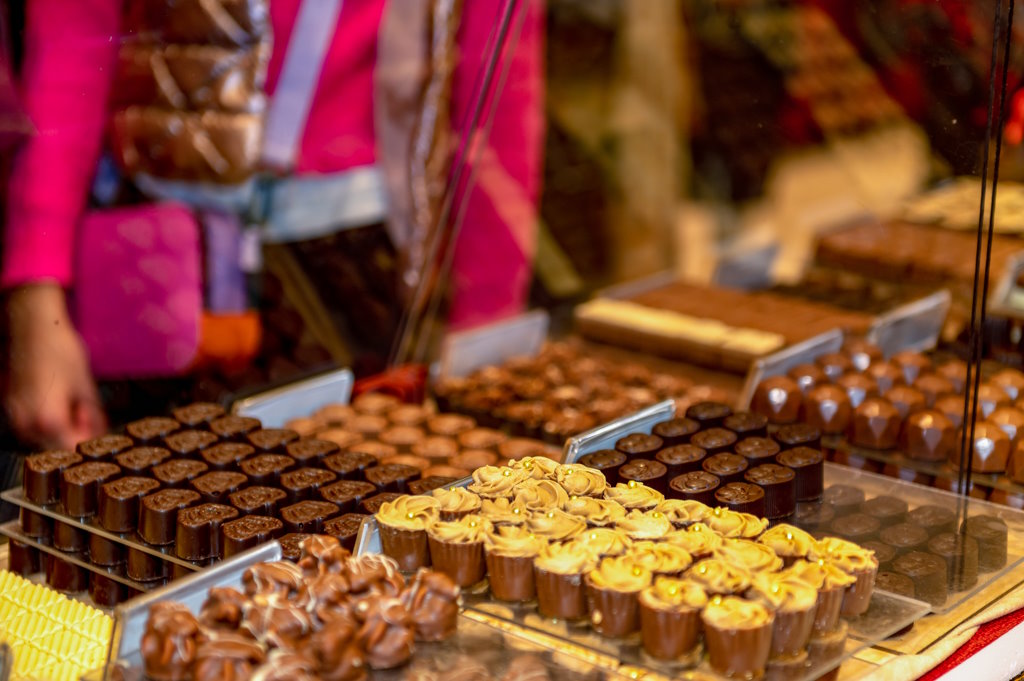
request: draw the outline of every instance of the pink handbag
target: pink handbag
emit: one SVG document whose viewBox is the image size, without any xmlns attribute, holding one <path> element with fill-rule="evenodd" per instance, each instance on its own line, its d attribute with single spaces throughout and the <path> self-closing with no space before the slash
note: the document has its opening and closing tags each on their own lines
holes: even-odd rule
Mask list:
<svg viewBox="0 0 1024 681">
<path fill-rule="evenodd" d="M 159 203 L 97 211 L 87 214 L 81 222 L 75 254 L 75 286 L 71 300 L 71 311 L 78 330 L 88 348 L 94 373 L 101 378 L 135 378 L 180 375 L 194 362 L 199 348 L 203 295 L 200 226 L 191 211 L 179 204 Z"/>
</svg>

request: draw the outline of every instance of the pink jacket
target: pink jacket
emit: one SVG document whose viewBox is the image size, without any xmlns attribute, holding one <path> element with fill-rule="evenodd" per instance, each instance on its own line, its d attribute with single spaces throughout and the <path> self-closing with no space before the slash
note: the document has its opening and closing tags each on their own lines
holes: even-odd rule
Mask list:
<svg viewBox="0 0 1024 681">
<path fill-rule="evenodd" d="M 22 94 L 28 113 L 39 132 L 19 152 L 12 171 L 0 277 L 0 286 L 7 287 L 38 281 L 55 281 L 65 286 L 73 285 L 72 256 L 77 223 L 83 211 L 108 121 L 107 102 L 118 45 L 123 0 L 28 0 Z M 528 0 L 527 14 L 496 113 L 489 144 L 480 157 L 477 184 L 469 200 L 469 210 L 455 252 L 452 275 L 454 288 L 450 321 L 457 325 L 468 325 L 513 314 L 524 306 L 534 254 L 543 126 L 542 85 L 543 0 Z M 296 169 L 299 174 L 328 173 L 376 162 L 372 94 L 377 35 L 385 0 L 345 0 L 303 135 Z M 458 37 L 460 54 L 453 81 L 452 121 L 464 121 L 493 24 L 503 4 L 495 0 L 466 1 Z M 301 0 L 272 0 L 269 7 L 275 43 L 268 70 L 268 91 L 272 96 Z"/>
</svg>

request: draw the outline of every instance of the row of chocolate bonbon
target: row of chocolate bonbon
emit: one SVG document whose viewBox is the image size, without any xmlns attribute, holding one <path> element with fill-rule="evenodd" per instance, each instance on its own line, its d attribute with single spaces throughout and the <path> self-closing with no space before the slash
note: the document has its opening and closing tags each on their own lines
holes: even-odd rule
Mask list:
<svg viewBox="0 0 1024 681">
<path fill-rule="evenodd" d="M 954 479 L 961 465 L 961 440 L 965 398 L 966 364 L 959 360 L 935 361 L 932 357 L 914 352 L 902 352 L 885 361 L 876 347 L 858 342 L 842 352 L 823 355 L 815 363 L 796 366 L 785 375 L 765 379 L 756 391 L 752 408 L 778 424 L 801 420 L 816 427 L 828 435 L 842 436 L 852 445 L 872 450 L 899 450 L 914 460 L 946 465 L 948 479 Z M 1024 390 L 1024 372 L 1007 368 L 991 371 L 985 366 L 978 392 L 978 419 L 968 443 L 973 472 L 1004 475 L 1012 482 L 1024 483 Z"/>
<path fill-rule="evenodd" d="M 644 484 L 609 484 L 600 472 L 579 464 L 562 465 L 543 459 L 526 459 L 505 467 L 486 467 L 475 472 L 469 488 L 436 489 L 429 495 L 402 497 L 385 505 L 376 513 L 383 550 L 408 572 L 429 564 L 467 589 L 487 578 L 491 594 L 500 601 L 536 602 L 540 616 L 588 621 L 595 631 L 608 638 L 621 638 L 640 631 L 646 652 L 660 659 L 693 664 L 702 631 L 711 667 L 721 674 L 757 677 L 768 668 L 777 679 L 807 670 L 810 647 L 844 642 L 839 615 L 855 616 L 867 610 L 877 565 L 871 552 L 839 538 L 816 540 L 798 528 L 783 524 L 769 530 L 767 520 L 721 507 L 713 509 L 699 502 L 669 499 Z"/>
<path fill-rule="evenodd" d="M 734 412 L 724 403 L 702 402 L 687 407 L 685 415 L 654 424 L 651 434 L 636 433 L 617 440 L 614 450 L 601 450 L 581 456 L 580 463 L 599 470 L 613 482 L 645 484 L 672 498 L 693 500 L 768 517 L 775 522 L 793 514 L 797 501 L 819 499 L 822 490 L 824 454 L 818 449 L 821 434 L 815 429 L 797 425 L 780 428 L 769 435 L 765 416 L 749 412 Z"/>
<path fill-rule="evenodd" d="M 688 379 L 655 372 L 637 362 L 619 361 L 598 357 L 576 342 L 548 343 L 536 357 L 518 357 L 509 359 L 501 365 L 484 367 L 463 378 L 450 377 L 440 380 L 434 387 L 435 397 L 442 410 L 468 414 L 491 426 L 508 426 L 516 434 L 536 437 L 561 446 L 568 438 L 666 399 L 674 399 L 686 404 L 722 396 L 721 392 L 707 386 L 695 385 Z"/>
<path fill-rule="evenodd" d="M 1008 525 L 996 515 L 982 514 L 969 515 L 958 524 L 956 509 L 934 504 L 923 504 L 912 507 L 905 500 L 893 495 L 878 495 L 868 498 L 863 489 L 854 485 L 832 484 L 826 488 L 821 502 L 800 504 L 793 523 L 815 536 L 833 535 L 853 541 L 874 551 L 881 572 L 903 577 L 885 577 L 899 588 L 898 593 L 924 600 L 936 607 L 943 607 L 950 594 L 970 590 L 977 584 L 980 573 L 999 571 L 1008 563 Z"/>
<path fill-rule="evenodd" d="M 354 558 L 331 537 L 311 536 L 302 541 L 298 564 L 284 562 L 255 564 L 242 575 L 243 592 L 230 587 L 213 587 L 197 616 L 178 603 L 162 602 L 152 605 L 140 645 L 145 676 L 153 681 L 203 681 L 226 678 L 256 678 L 271 681 L 317 678 L 333 681 L 356 681 L 366 678 L 369 670 L 393 669 L 407 664 L 416 652 L 414 642 L 436 642 L 448 638 L 456 631 L 460 591 L 445 575 L 424 569 L 407 581 L 389 557 L 370 555 Z"/>
</svg>

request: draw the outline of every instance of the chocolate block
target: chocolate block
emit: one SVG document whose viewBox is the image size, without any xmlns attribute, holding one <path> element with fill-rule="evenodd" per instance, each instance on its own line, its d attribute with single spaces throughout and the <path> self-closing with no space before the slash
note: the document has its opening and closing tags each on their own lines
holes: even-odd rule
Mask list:
<svg viewBox="0 0 1024 681">
<path fill-rule="evenodd" d="M 219 442 L 219 437 L 209 431 L 201 430 L 181 430 L 164 438 L 164 444 L 166 448 L 175 454 L 176 458 L 199 458 L 201 451 Z"/>
<path fill-rule="evenodd" d="M 53 533 L 53 523 L 50 518 L 25 508 L 21 508 L 19 512 L 20 526 L 23 534 L 29 537 L 38 539 L 51 537 Z"/>
<path fill-rule="evenodd" d="M 328 457 L 339 452 L 339 446 L 327 440 L 304 438 L 287 444 L 285 448 L 285 454 L 292 458 L 300 465 L 315 466 Z"/>
<path fill-rule="evenodd" d="M 667 481 L 685 473 L 698 470 L 702 470 L 701 465 L 707 453 L 701 448 L 691 444 L 682 444 L 664 448 L 655 455 L 655 460 L 665 466 L 667 470 L 665 477 Z M 583 464 L 586 457 L 582 457 L 579 462 Z M 625 457 L 620 453 L 615 453 L 620 456 Z"/>
<path fill-rule="evenodd" d="M 635 458 L 618 468 L 618 482 L 627 484 L 631 481 L 642 483 L 664 494 L 667 490 L 668 479 L 667 475 L 668 467 L 659 461 Z"/>
<path fill-rule="evenodd" d="M 174 419 L 166 417 L 148 417 L 129 423 L 125 428 L 126 433 L 138 444 L 158 444 L 162 439 L 181 428 L 181 424 Z"/>
<path fill-rule="evenodd" d="M 633 433 L 622 438 L 615 443 L 615 449 L 625 454 L 629 458 L 645 458 L 652 457 L 665 445 L 659 436 L 640 433 Z"/>
<path fill-rule="evenodd" d="M 760 486 L 764 491 L 764 504 L 763 513 L 755 514 L 773 520 L 790 516 L 795 512 L 796 500 L 795 472 L 791 469 L 774 463 L 764 463 L 752 467 L 745 472 L 744 477 L 746 482 Z"/>
<path fill-rule="evenodd" d="M 250 483 L 254 485 L 265 485 L 276 486 L 280 484 L 281 475 L 296 466 L 296 461 L 291 457 L 279 454 L 260 454 L 242 461 L 239 465 L 240 470 L 249 477 Z"/>
<path fill-rule="evenodd" d="M 322 464 L 329 470 L 336 474 L 339 478 L 352 480 L 363 479 L 365 470 L 377 465 L 377 459 L 369 453 L 355 452 L 342 452 L 325 457 Z"/>
<path fill-rule="evenodd" d="M 364 473 L 367 482 L 374 484 L 382 492 L 389 492 L 408 493 L 408 483 L 421 477 L 421 471 L 414 467 L 402 464 L 385 464 L 366 469 Z"/>
<path fill-rule="evenodd" d="M 861 503 L 860 512 L 878 519 L 883 527 L 904 522 L 908 509 L 908 505 L 906 501 L 892 496 L 880 495 Z"/>
<path fill-rule="evenodd" d="M 102 607 L 111 607 L 115 606 L 128 598 L 128 587 L 120 582 L 100 574 L 92 573 L 89 578 L 89 594 L 94 603 Z"/>
<path fill-rule="evenodd" d="M 837 515 L 843 516 L 857 512 L 861 503 L 865 500 L 865 495 L 862 489 L 853 486 L 841 484 L 832 484 L 824 491 L 823 498 L 825 502 L 833 507 Z"/>
<path fill-rule="evenodd" d="M 47 584 L 54 589 L 66 593 L 84 592 L 88 586 L 89 572 L 85 569 L 56 557 L 48 554 L 44 559 Z"/>
<path fill-rule="evenodd" d="M 578 460 L 578 463 L 600 471 L 605 475 L 606 479 L 612 480 L 616 480 L 618 468 L 627 461 L 627 456 L 621 452 L 614 450 L 599 450 L 583 456 Z"/>
<path fill-rule="evenodd" d="M 774 433 L 773 437 L 783 451 L 797 447 L 809 447 L 813 449 L 820 449 L 821 443 L 821 430 L 811 424 L 799 423 L 784 426 L 780 428 Z"/>
<path fill-rule="evenodd" d="M 710 428 L 701 431 L 693 435 L 690 439 L 690 444 L 701 448 L 705 450 L 709 456 L 724 452 L 729 452 L 738 440 L 737 435 L 733 432 L 724 428 Z"/>
<path fill-rule="evenodd" d="M 128 476 L 104 484 L 100 487 L 98 503 L 98 521 L 103 528 L 111 532 L 122 533 L 135 531 L 138 522 L 140 502 L 142 497 L 159 489 L 159 482 L 151 478 Z"/>
<path fill-rule="evenodd" d="M 359 530 L 363 520 L 369 517 L 369 515 L 354 513 L 347 513 L 337 517 L 333 518 L 325 522 L 323 528 L 322 532 L 327 535 L 332 536 L 338 539 L 342 546 L 350 551 L 354 550 Z"/>
<path fill-rule="evenodd" d="M 37 549 L 27 544 L 14 540 L 9 540 L 8 570 L 20 576 L 25 577 L 38 573 L 41 569 L 41 552 Z"/>
<path fill-rule="evenodd" d="M 78 454 L 66 451 L 47 451 L 26 457 L 23 466 L 23 479 L 22 486 L 25 497 L 30 501 L 37 504 L 43 505 L 57 502 L 60 497 L 60 480 L 64 471 L 81 463 L 84 459 Z"/>
<path fill-rule="evenodd" d="M 762 414 L 746 411 L 741 411 L 733 414 L 727 417 L 723 420 L 723 427 L 735 433 L 740 440 L 752 437 L 767 437 L 767 418 Z"/>
<path fill-rule="evenodd" d="M 762 381 L 756 389 L 752 402 L 752 410 L 766 416 L 772 424 L 786 424 L 795 422 L 799 416 L 802 402 L 802 393 L 800 387 L 793 380 L 786 376 L 773 376 Z"/>
<path fill-rule="evenodd" d="M 59 521 L 53 521 L 52 542 L 54 547 L 62 551 L 70 553 L 79 553 L 85 551 L 88 547 L 88 540 L 89 532 L 66 523 Z"/>
<path fill-rule="evenodd" d="M 882 524 L 875 518 L 859 513 L 852 513 L 833 520 L 829 527 L 830 532 L 836 536 L 844 538 L 857 543 L 876 537 Z"/>
<path fill-rule="evenodd" d="M 222 543 L 224 559 L 260 545 L 283 534 L 284 525 L 279 519 L 271 517 L 251 515 L 224 523 L 221 528 Z"/>
<path fill-rule="evenodd" d="M 359 506 L 360 512 L 370 515 L 375 515 L 383 504 L 392 501 L 404 495 L 398 493 L 386 492 L 384 493 L 379 493 L 367 499 L 363 500 Z"/>
<path fill-rule="evenodd" d="M 226 415 L 213 420 L 209 423 L 209 430 L 224 440 L 231 440 L 240 442 L 244 442 L 246 435 L 261 428 L 262 424 L 259 420 L 254 418 L 235 415 Z"/>
<path fill-rule="evenodd" d="M 882 529 L 879 535 L 881 542 L 892 548 L 896 556 L 913 551 L 925 550 L 929 539 L 928 531 L 917 525 L 910 523 L 899 523 Z"/>
<path fill-rule="evenodd" d="M 810 501 L 820 499 L 823 493 L 824 465 L 824 457 L 821 451 L 807 447 L 798 447 L 785 451 L 776 456 L 776 462 L 794 470 L 795 475 L 796 495 L 798 501 Z"/>
<path fill-rule="evenodd" d="M 134 442 L 130 437 L 116 434 L 107 434 L 81 442 L 77 445 L 76 450 L 86 461 L 111 461 L 115 455 L 132 447 Z"/>
<path fill-rule="evenodd" d="M 879 564 L 879 570 L 887 569 L 891 563 L 897 556 L 897 552 L 891 545 L 875 540 L 869 540 L 862 543 L 860 547 L 874 552 L 875 557 Z M 886 528 L 887 531 L 892 528 Z"/>
<path fill-rule="evenodd" d="M 881 571 L 877 573 L 875 580 L 875 588 L 879 590 L 911 598 L 915 597 L 914 581 L 905 575 L 887 571 Z"/>
<path fill-rule="evenodd" d="M 670 480 L 668 496 L 673 498 L 698 501 L 711 506 L 715 505 L 714 493 L 721 483 L 720 478 L 704 471 L 694 471 L 689 473 L 685 473 Z"/>
<path fill-rule="evenodd" d="M 852 418 L 853 408 L 849 395 L 843 388 L 833 384 L 823 384 L 813 388 L 805 394 L 803 406 L 804 420 L 810 425 L 827 434 L 840 434 L 846 431 Z"/>
<path fill-rule="evenodd" d="M 172 489 L 164 489 L 142 498 L 139 522 L 138 533 L 145 542 L 156 545 L 164 545 L 173 543 L 175 538 L 176 521 L 179 510 L 192 506 L 200 500 L 200 494 L 192 490 Z"/>
<path fill-rule="evenodd" d="M 720 402 L 708 401 L 702 401 L 688 407 L 685 414 L 687 418 L 697 421 L 702 429 L 721 426 L 725 418 L 732 414 L 732 408 L 728 405 Z"/>
<path fill-rule="evenodd" d="M 962 531 L 977 542 L 979 549 L 979 569 L 983 571 L 989 571 L 1001 569 L 1007 563 L 1007 543 L 1008 529 L 1006 523 L 999 517 L 988 515 L 976 515 L 966 519 L 963 524 Z"/>
<path fill-rule="evenodd" d="M 748 460 L 753 465 L 760 463 L 772 461 L 777 454 L 781 451 L 779 444 L 770 438 L 764 437 L 748 437 L 737 442 L 733 449 L 734 453 Z"/>
<path fill-rule="evenodd" d="M 922 527 L 932 536 L 947 532 L 953 532 L 956 528 L 956 515 L 954 511 L 946 507 L 935 505 L 922 505 L 908 512 L 907 521 Z"/>
<path fill-rule="evenodd" d="M 287 560 L 294 562 L 298 562 L 302 555 L 302 543 L 312 535 L 308 533 L 287 533 L 279 538 L 278 541 L 282 549 L 282 557 Z"/>
<path fill-rule="evenodd" d="M 193 561 L 222 557 L 222 550 L 220 529 L 222 524 L 238 517 L 238 510 L 229 506 L 213 503 L 206 503 L 183 509 L 178 512 L 175 537 L 175 551 L 178 558 Z"/>
<path fill-rule="evenodd" d="M 340 480 L 319 489 L 319 495 L 322 499 L 338 506 L 341 512 L 345 513 L 352 512 L 364 500 L 377 493 L 377 488 L 372 484 L 364 481 L 346 480 Z"/>
<path fill-rule="evenodd" d="M 241 462 L 255 453 L 255 449 L 251 445 L 235 442 L 223 442 L 212 446 L 200 452 L 201 459 L 214 471 L 221 471 L 236 470 Z"/>
<path fill-rule="evenodd" d="M 979 549 L 978 544 L 973 537 L 960 533 L 944 533 L 931 538 L 928 542 L 928 551 L 940 557 L 946 562 L 947 574 L 947 588 L 951 591 L 963 591 L 971 588 L 977 583 L 979 567 Z"/>
<path fill-rule="evenodd" d="M 240 511 L 242 515 L 276 516 L 281 505 L 288 497 L 283 490 L 271 487 L 261 486 L 251 486 L 228 495 L 229 503 Z"/>
<path fill-rule="evenodd" d="M 798 502 L 792 523 L 810 533 L 825 532 L 835 517 L 835 511 L 832 505 L 818 501 Z"/>
<path fill-rule="evenodd" d="M 334 482 L 337 478 L 336 474 L 328 470 L 313 468 L 302 468 L 282 474 L 280 483 L 281 487 L 286 493 L 288 502 L 293 504 L 299 501 L 313 499 L 320 488 Z"/>
<path fill-rule="evenodd" d="M 122 469 L 126 475 L 143 476 L 148 475 L 153 467 L 166 461 L 171 458 L 171 451 L 163 447 L 149 446 L 142 446 L 130 449 L 115 456 L 115 461 Z"/>
<path fill-rule="evenodd" d="M 660 438 L 663 442 L 665 447 L 669 447 L 688 443 L 691 436 L 700 429 L 700 424 L 696 421 L 683 417 L 677 417 L 655 424 L 652 429 L 652 434 Z"/>
<path fill-rule="evenodd" d="M 190 483 L 191 488 L 200 493 L 202 500 L 207 503 L 222 503 L 230 493 L 237 491 L 248 485 L 248 478 L 244 474 L 231 471 L 213 471 L 198 477 Z"/>
<path fill-rule="evenodd" d="M 299 434 L 293 430 L 282 428 L 263 428 L 247 434 L 246 441 L 259 452 L 267 452 L 284 453 L 285 446 L 299 439 Z"/>
<path fill-rule="evenodd" d="M 106 567 L 113 567 L 123 565 L 126 560 L 126 546 L 117 542 L 112 541 L 96 534 L 89 534 L 89 552 L 90 562 L 95 565 Z"/>
<path fill-rule="evenodd" d="M 726 484 L 730 482 L 743 482 L 743 476 L 749 465 L 748 461 L 741 456 L 726 452 L 705 457 L 702 463 L 703 470 L 716 476 L 721 480 L 722 484 Z"/>
<path fill-rule="evenodd" d="M 281 509 L 281 516 L 287 532 L 306 532 L 316 534 L 322 533 L 324 523 L 331 518 L 339 515 L 340 511 L 337 505 L 323 501 L 304 500 Z"/>
<path fill-rule="evenodd" d="M 187 428 L 199 428 L 208 426 L 209 423 L 225 414 L 224 408 L 217 404 L 205 402 L 197 402 L 173 410 L 172 415 L 177 421 Z"/>
<path fill-rule="evenodd" d="M 186 489 L 192 481 L 209 470 L 209 466 L 203 462 L 191 460 L 171 460 L 152 467 L 151 471 L 154 477 L 165 487 Z"/>
<path fill-rule="evenodd" d="M 100 485 L 119 476 L 121 472 L 120 467 L 115 464 L 107 462 L 88 462 L 69 468 L 63 472 L 61 480 L 61 497 L 65 512 L 69 515 L 75 517 L 88 517 L 96 514 L 98 503 L 98 493 Z"/>
<path fill-rule="evenodd" d="M 127 562 L 126 573 L 129 578 L 136 581 L 145 582 L 161 581 L 167 578 L 170 572 L 167 562 L 153 555 L 129 546 L 127 550 Z"/>
<path fill-rule="evenodd" d="M 435 489 L 442 488 L 450 485 L 458 480 L 457 478 L 433 475 L 428 477 L 409 482 L 409 494 L 425 494 L 430 492 Z M 329 502 L 334 500 L 327 499 Z"/>
<path fill-rule="evenodd" d="M 765 517 L 765 491 L 757 485 L 740 482 L 731 482 L 723 485 L 714 492 L 715 506 L 724 506 L 734 511 L 748 513 L 760 517 Z"/>
</svg>

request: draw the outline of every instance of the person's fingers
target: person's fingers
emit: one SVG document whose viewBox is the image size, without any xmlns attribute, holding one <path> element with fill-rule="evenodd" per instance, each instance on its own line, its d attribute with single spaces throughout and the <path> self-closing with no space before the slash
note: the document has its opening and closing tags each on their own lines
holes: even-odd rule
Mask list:
<svg viewBox="0 0 1024 681">
<path fill-rule="evenodd" d="M 91 399 L 80 399 L 74 402 L 72 420 L 75 443 L 102 435 L 106 430 L 106 418 L 98 402 Z"/>
<path fill-rule="evenodd" d="M 12 420 L 15 430 L 21 438 L 32 444 L 42 447 L 67 447 L 74 437 L 70 404 L 65 394 L 50 394 L 46 400 L 39 401 L 37 405 L 32 407 L 23 402 L 19 402 L 12 406 L 11 412 Z"/>
</svg>

